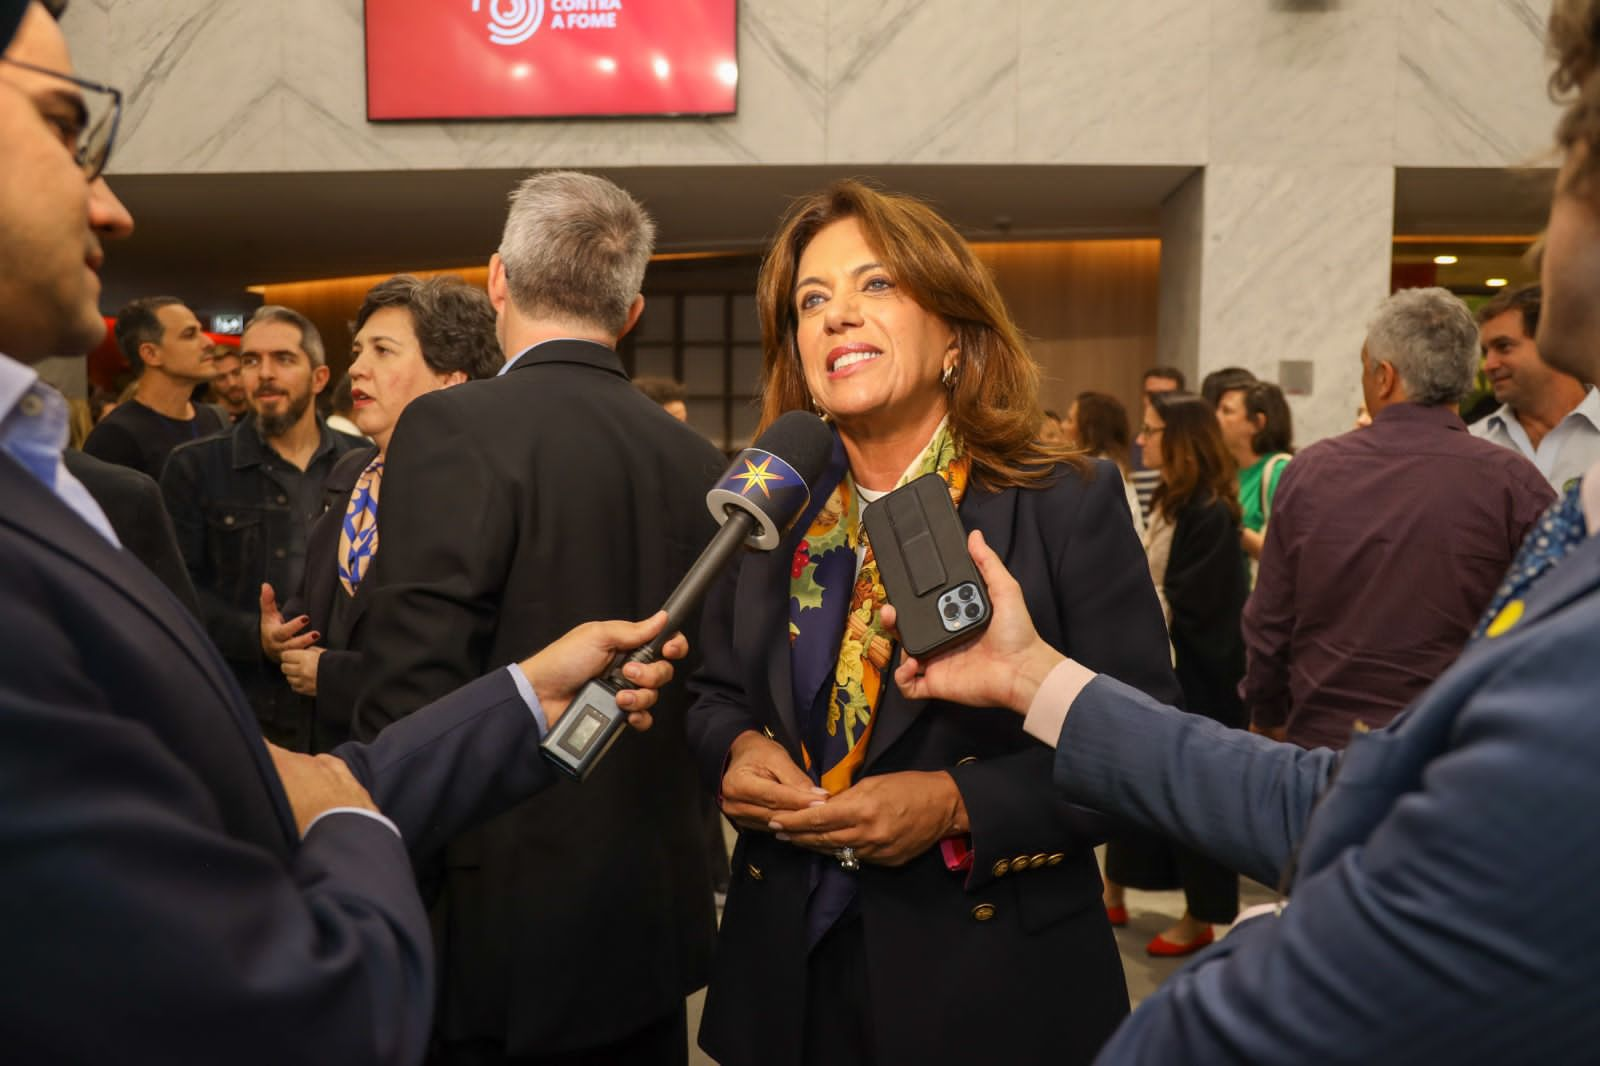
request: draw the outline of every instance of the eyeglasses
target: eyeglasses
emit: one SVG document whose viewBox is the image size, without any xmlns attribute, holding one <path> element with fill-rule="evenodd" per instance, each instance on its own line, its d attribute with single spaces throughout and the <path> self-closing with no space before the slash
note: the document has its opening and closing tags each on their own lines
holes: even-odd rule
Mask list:
<svg viewBox="0 0 1600 1066">
<path fill-rule="evenodd" d="M 1153 427 L 1148 425 L 1142 425 L 1140 428 L 1140 435 L 1147 437 L 1151 437 L 1163 432 L 1165 428 L 1164 426 Z"/>
<path fill-rule="evenodd" d="M 46 121 L 58 129 L 66 147 L 73 152 L 76 162 L 90 182 L 96 180 L 102 173 L 109 158 L 119 126 L 122 109 L 122 95 L 119 89 L 0 55 L 0 61 L 28 71 L 70 83 L 83 91 L 83 98 L 72 98 L 77 113 L 71 120 L 41 112 Z"/>
</svg>

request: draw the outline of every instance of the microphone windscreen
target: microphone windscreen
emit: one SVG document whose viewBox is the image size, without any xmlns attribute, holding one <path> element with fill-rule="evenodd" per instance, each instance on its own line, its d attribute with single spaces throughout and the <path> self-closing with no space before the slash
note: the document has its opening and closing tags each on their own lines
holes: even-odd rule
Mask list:
<svg viewBox="0 0 1600 1066">
<path fill-rule="evenodd" d="M 814 484 L 825 470 L 832 455 L 833 436 L 826 423 L 814 414 L 800 410 L 793 410 L 785 413 L 772 423 L 750 446 L 780 457 L 799 474 L 808 487 Z"/>
<path fill-rule="evenodd" d="M 824 474 L 833 451 L 833 434 L 821 419 L 805 411 L 790 411 L 779 418 L 750 446 L 739 453 L 707 498 L 708 509 L 722 523 L 734 512 L 745 512 L 756 523 L 748 543 L 752 547 L 764 551 L 773 548 L 810 502 L 810 486 Z"/>
</svg>

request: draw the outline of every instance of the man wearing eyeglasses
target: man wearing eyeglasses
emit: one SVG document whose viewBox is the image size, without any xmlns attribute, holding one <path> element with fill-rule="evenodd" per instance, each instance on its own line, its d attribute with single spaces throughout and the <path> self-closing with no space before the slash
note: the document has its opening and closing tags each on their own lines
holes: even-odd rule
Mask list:
<svg viewBox="0 0 1600 1066">
<path fill-rule="evenodd" d="M 415 1063 L 424 1051 L 433 1003 L 432 939 L 410 866 L 480 819 L 502 811 L 551 782 L 537 744 L 583 682 L 603 670 L 617 650 L 646 644 L 664 623 L 592 623 L 564 636 L 530 659 L 490 673 L 398 723 L 373 742 L 314 758 L 266 748 L 233 678 L 196 619 L 122 549 L 99 507 L 61 465 L 68 424 L 64 402 L 31 368 L 46 355 L 92 348 L 105 331 L 97 310 L 100 239 L 131 233 L 132 219 L 99 177 L 113 138 L 96 125 L 88 97 L 107 91 L 72 76 L 64 40 L 44 5 L 0 1 L 0 664 L 0 1062 L 306 1064 Z M 623 668 L 634 685 L 617 699 L 641 728 L 671 665 Z M 667 645 L 672 658 L 687 650 L 680 636 Z"/>
</svg>

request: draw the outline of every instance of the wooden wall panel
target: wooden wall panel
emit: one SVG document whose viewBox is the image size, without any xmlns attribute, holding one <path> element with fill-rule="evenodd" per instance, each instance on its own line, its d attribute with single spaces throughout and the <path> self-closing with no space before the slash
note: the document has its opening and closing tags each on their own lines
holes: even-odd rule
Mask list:
<svg viewBox="0 0 1600 1066">
<path fill-rule="evenodd" d="M 1159 287 L 1159 241 L 1152 239 L 977 244 L 974 250 L 994 272 L 1000 289 L 1042 369 L 1044 405 L 1064 414 L 1073 397 L 1085 389 L 1109 392 L 1128 404 L 1131 418 L 1138 420 L 1143 370 L 1155 364 Z"/>
</svg>

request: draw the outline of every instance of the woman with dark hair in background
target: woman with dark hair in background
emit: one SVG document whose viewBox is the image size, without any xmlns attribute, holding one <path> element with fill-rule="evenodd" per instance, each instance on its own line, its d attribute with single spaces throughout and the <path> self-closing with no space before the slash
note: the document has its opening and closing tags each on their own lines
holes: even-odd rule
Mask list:
<svg viewBox="0 0 1600 1066">
<path fill-rule="evenodd" d="M 443 275 L 425 280 L 402 274 L 373 286 L 356 317 L 351 368 L 352 421 L 375 445 L 345 454 L 330 473 L 324 491 L 328 506 L 308 535 L 303 586 L 280 613 L 273 588 L 263 585 L 260 628 L 263 652 L 280 666 L 294 691 L 316 699 L 312 751 L 324 751 L 349 738 L 353 708 L 364 676 L 356 631 L 365 603 L 361 584 L 378 549 L 378 507 L 385 454 L 401 412 L 420 395 L 467 381 L 494 377 L 505 362 L 496 334 L 496 316 L 486 294 L 457 278 Z"/>
<path fill-rule="evenodd" d="M 708 599 L 688 737 L 739 835 L 699 1043 L 724 1066 L 1088 1063 L 1128 1009 L 1119 956 L 1102 908 L 1093 847 L 1106 831 L 1100 817 L 1052 798 L 1048 750 L 990 713 L 904 699 L 891 676 L 898 635 L 880 619 L 885 597 L 859 516 L 864 505 L 922 474 L 943 478 L 967 530 L 979 530 L 1022 582 L 1044 638 L 1145 691 L 1177 694 L 1157 603 L 1114 467 L 1039 441 L 1038 372 L 986 269 L 951 226 L 923 203 L 843 181 L 795 203 L 782 224 L 757 282 L 764 343 L 763 425 L 794 409 L 824 412 L 837 432 L 831 469 L 811 487 L 811 506 L 772 553 L 745 553 Z"/>
<path fill-rule="evenodd" d="M 1132 435 L 1127 410 L 1115 397 L 1105 393 L 1087 391 L 1079 394 L 1069 408 L 1063 427 L 1067 443 L 1094 458 L 1105 459 L 1115 464 L 1122 477 L 1134 527 L 1142 537 L 1145 524 L 1135 487 L 1130 479 L 1130 442 Z"/>
<path fill-rule="evenodd" d="M 1187 710 L 1239 729 L 1247 725 L 1237 687 L 1244 673 L 1245 657 L 1240 622 L 1249 582 L 1239 543 L 1240 506 L 1236 494 L 1236 465 L 1224 445 L 1216 414 L 1203 398 L 1187 393 L 1166 393 L 1148 397 L 1139 442 L 1147 465 L 1162 470 L 1145 539 L 1151 573 L 1168 621 L 1174 664 Z M 1182 887 L 1187 905 L 1183 918 L 1146 945 L 1150 955 L 1185 956 L 1213 941 L 1212 923 L 1231 923 L 1239 907 L 1236 873 L 1181 845 L 1143 833 L 1120 833 L 1108 844 L 1106 907 L 1114 922 L 1127 920 L 1122 886 L 1159 890 Z"/>
<path fill-rule="evenodd" d="M 1259 559 L 1264 541 L 1264 533 L 1279 480 L 1294 451 L 1292 415 L 1281 388 L 1270 381 L 1257 383 L 1224 392 L 1217 406 L 1217 415 L 1224 442 L 1238 467 L 1238 497 L 1241 508 L 1241 545 L 1253 561 Z"/>
</svg>

